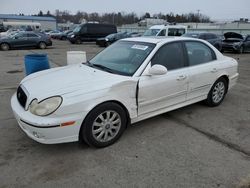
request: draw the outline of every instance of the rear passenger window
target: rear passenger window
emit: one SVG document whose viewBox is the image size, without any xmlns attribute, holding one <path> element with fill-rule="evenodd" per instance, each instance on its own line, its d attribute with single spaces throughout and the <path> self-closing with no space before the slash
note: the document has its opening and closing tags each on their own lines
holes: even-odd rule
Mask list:
<svg viewBox="0 0 250 188">
<path fill-rule="evenodd" d="M 201 64 L 206 63 L 212 61 L 216 59 L 215 56 L 214 52 L 207 46 L 204 44 L 200 42 L 185 42 L 186 47 L 188 56 L 189 64 L 189 66 L 192 66 Z"/>
<path fill-rule="evenodd" d="M 183 53 L 182 44 L 180 43 L 171 43 L 165 45 L 158 50 L 154 56 L 151 61 L 151 65 L 159 64 L 165 66 L 168 70 L 172 70 L 184 67 L 184 57 Z"/>
<path fill-rule="evenodd" d="M 28 33 L 28 35 L 26 36 L 31 37 L 39 37 L 37 35 L 32 33 Z"/>
<path fill-rule="evenodd" d="M 180 36 L 184 34 L 185 34 L 185 29 L 170 28 L 168 30 L 168 36 Z"/>
</svg>

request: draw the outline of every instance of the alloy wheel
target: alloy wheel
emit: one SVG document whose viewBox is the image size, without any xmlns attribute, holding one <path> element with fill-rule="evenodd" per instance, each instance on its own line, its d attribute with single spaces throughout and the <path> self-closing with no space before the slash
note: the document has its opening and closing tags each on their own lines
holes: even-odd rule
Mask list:
<svg viewBox="0 0 250 188">
<path fill-rule="evenodd" d="M 92 129 L 93 138 L 100 142 L 107 142 L 115 138 L 121 128 L 121 119 L 120 115 L 116 112 L 111 110 L 107 111 L 105 111 L 98 115 L 93 124 Z"/>
<path fill-rule="evenodd" d="M 225 86 L 223 82 L 218 82 L 215 86 L 212 93 L 212 98 L 214 103 L 218 103 L 223 99 L 225 92 Z"/>
</svg>

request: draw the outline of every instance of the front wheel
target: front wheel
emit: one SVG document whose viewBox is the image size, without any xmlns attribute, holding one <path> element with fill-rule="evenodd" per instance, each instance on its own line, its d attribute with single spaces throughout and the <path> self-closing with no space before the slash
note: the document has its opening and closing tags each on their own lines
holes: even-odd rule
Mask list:
<svg viewBox="0 0 250 188">
<path fill-rule="evenodd" d="M 213 107 L 220 105 L 224 99 L 227 92 L 228 86 L 228 84 L 226 80 L 224 80 L 226 79 L 222 77 L 220 78 L 215 82 L 210 91 L 206 100 L 207 105 Z"/>
<path fill-rule="evenodd" d="M 2 43 L 1 46 L 1 50 L 6 51 L 8 51 L 10 48 L 9 44 L 5 43 Z"/>
<path fill-rule="evenodd" d="M 75 42 L 77 44 L 81 44 L 82 42 L 80 38 L 77 38 Z"/>
<path fill-rule="evenodd" d="M 39 45 L 40 50 L 41 49 L 45 49 L 47 46 L 45 42 L 40 42 Z"/>
<path fill-rule="evenodd" d="M 91 111 L 84 121 L 83 126 L 80 133 L 84 141 L 89 145 L 96 147 L 105 147 L 110 145 L 116 142 L 120 137 L 124 131 L 126 127 L 127 119 L 126 114 L 121 106 L 115 103 L 111 102 L 109 103 L 105 103 L 98 106 Z"/>
</svg>

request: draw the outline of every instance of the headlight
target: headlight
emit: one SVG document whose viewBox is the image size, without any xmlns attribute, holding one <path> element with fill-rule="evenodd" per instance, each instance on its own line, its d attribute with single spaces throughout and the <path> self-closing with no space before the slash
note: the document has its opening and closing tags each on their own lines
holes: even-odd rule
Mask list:
<svg viewBox="0 0 250 188">
<path fill-rule="evenodd" d="M 60 96 L 56 96 L 54 97 L 48 98 L 40 102 L 36 99 L 33 100 L 29 106 L 29 110 L 32 114 L 40 116 L 45 116 L 49 115 L 57 110 L 60 106 L 62 102 L 62 98 Z"/>
<path fill-rule="evenodd" d="M 107 38 L 105 38 L 105 41 L 109 41 L 109 39 Z"/>
<path fill-rule="evenodd" d="M 76 36 L 74 35 L 69 36 L 72 38 L 73 38 Z"/>
</svg>

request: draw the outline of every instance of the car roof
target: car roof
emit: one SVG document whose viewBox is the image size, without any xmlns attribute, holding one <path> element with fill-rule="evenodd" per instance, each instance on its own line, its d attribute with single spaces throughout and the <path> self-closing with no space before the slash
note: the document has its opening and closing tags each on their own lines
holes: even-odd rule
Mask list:
<svg viewBox="0 0 250 188">
<path fill-rule="evenodd" d="M 152 26 L 148 29 L 157 29 L 172 28 L 179 28 L 183 29 L 184 28 L 188 28 L 186 26 L 182 25 L 155 25 L 153 26 Z"/>
<path fill-rule="evenodd" d="M 149 37 L 138 37 L 122 39 L 122 41 L 125 41 L 140 42 L 153 43 L 154 44 L 170 42 L 176 41 L 191 40 L 195 41 L 199 41 L 201 40 L 187 37 L 163 37 L 155 36 L 151 37 L 151 36 Z"/>
</svg>

